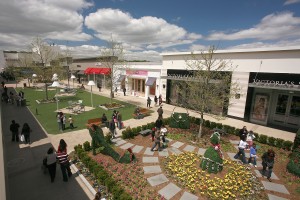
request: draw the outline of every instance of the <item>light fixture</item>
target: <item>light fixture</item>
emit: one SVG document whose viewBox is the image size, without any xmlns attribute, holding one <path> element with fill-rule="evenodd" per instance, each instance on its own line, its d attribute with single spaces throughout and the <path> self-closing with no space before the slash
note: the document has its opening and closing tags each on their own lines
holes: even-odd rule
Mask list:
<svg viewBox="0 0 300 200">
<path fill-rule="evenodd" d="M 58 100 L 57 91 L 57 87 L 60 87 L 60 85 L 58 81 L 54 81 L 51 86 L 54 87 L 56 87 L 56 97 L 55 95 L 57 106 L 57 113 L 59 111 L 58 108 Z"/>
<path fill-rule="evenodd" d="M 91 105 L 93 108 L 93 101 L 92 90 L 92 86 L 95 86 L 95 82 L 92 80 L 90 80 L 87 85 L 90 86 L 91 86 Z"/>
<path fill-rule="evenodd" d="M 72 74 L 70 78 L 72 79 L 73 83 L 73 90 L 74 88 L 74 79 L 76 79 L 76 76 Z"/>
</svg>

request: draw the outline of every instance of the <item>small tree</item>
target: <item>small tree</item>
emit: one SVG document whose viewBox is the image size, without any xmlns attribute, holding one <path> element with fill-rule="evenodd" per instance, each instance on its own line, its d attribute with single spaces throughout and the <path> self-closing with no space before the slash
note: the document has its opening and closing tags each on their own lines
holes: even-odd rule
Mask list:
<svg viewBox="0 0 300 200">
<path fill-rule="evenodd" d="M 60 50 L 58 46 L 52 46 L 39 37 L 37 37 L 32 41 L 31 46 L 32 52 L 34 57 L 37 73 L 41 78 L 43 83 L 45 84 L 45 91 L 47 101 L 48 99 L 48 87 L 47 82 L 49 82 L 54 72 L 58 73 L 57 71 L 61 71 L 61 67 L 59 62 L 60 54 Z"/>
<path fill-rule="evenodd" d="M 114 88 L 112 88 L 116 85 L 118 77 L 120 76 L 120 71 L 125 69 L 126 67 L 125 61 L 124 58 L 124 49 L 122 43 L 114 42 L 116 41 L 111 40 L 110 42 L 109 40 L 107 47 L 101 50 L 101 57 L 98 59 L 102 62 L 103 61 L 102 65 L 105 67 L 110 69 L 110 72 L 107 78 L 108 78 L 110 91 L 110 94 L 111 104 L 114 97 Z"/>
<path fill-rule="evenodd" d="M 189 72 L 189 75 L 181 81 L 176 82 L 179 98 L 179 104 L 187 108 L 193 109 L 199 113 L 201 119 L 198 133 L 198 137 L 202 137 L 202 131 L 204 115 L 205 114 L 209 115 L 217 119 L 221 119 L 228 108 L 230 99 L 236 95 L 240 89 L 237 83 L 231 81 L 232 72 L 234 68 L 230 62 L 215 58 L 215 47 L 210 47 L 208 51 L 197 54 L 191 53 L 189 59 L 186 59 L 186 68 Z"/>
</svg>

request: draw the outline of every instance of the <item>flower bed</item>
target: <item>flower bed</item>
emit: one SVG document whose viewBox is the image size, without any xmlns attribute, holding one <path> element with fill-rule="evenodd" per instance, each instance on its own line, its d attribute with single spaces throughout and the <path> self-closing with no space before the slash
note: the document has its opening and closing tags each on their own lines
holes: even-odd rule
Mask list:
<svg viewBox="0 0 300 200">
<path fill-rule="evenodd" d="M 111 110 L 126 107 L 124 105 L 117 103 L 105 103 L 107 104 L 102 104 L 98 106 L 105 110 Z"/>
<path fill-rule="evenodd" d="M 47 99 L 49 100 L 43 99 L 37 100 L 35 101 L 39 104 L 54 103 L 56 102 L 56 99 L 54 98 L 52 99 Z"/>
<path fill-rule="evenodd" d="M 169 177 L 174 179 L 178 184 L 200 197 L 203 197 L 211 199 L 247 199 L 249 196 L 252 199 L 262 199 L 266 198 L 265 194 L 261 192 L 263 188 L 257 177 L 254 176 L 249 168 L 234 161 L 224 160 L 224 168 L 222 172 L 217 174 L 209 174 L 201 169 L 199 167 L 202 157 L 192 152 L 187 152 L 179 155 L 172 155 L 168 157 L 164 160 L 164 165 L 166 173 Z"/>
</svg>

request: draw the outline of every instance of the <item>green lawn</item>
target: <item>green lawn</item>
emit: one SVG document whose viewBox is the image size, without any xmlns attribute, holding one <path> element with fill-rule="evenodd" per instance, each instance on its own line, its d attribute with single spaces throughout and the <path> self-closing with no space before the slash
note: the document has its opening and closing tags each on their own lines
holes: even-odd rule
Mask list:
<svg viewBox="0 0 300 200">
<path fill-rule="evenodd" d="M 38 91 L 34 89 L 30 88 L 23 89 L 27 103 L 28 107 L 49 134 L 59 134 L 58 125 L 56 119 L 56 113 L 54 112 L 56 109 L 56 103 L 40 104 L 37 103 L 36 100 L 41 99 L 45 99 L 45 91 Z M 94 94 L 93 95 L 93 102 L 95 109 L 90 111 L 87 111 L 77 115 L 72 115 L 74 122 L 75 130 L 85 129 L 86 128 L 85 124 L 87 123 L 88 119 L 101 117 L 104 112 L 110 120 L 113 110 L 105 110 L 97 106 L 106 103 L 110 103 L 110 99 L 106 97 Z M 79 90 L 76 96 L 72 97 L 67 97 L 59 98 L 59 108 L 64 108 L 68 106 L 68 101 L 74 101 L 83 100 L 83 104 L 87 106 L 91 106 L 91 94 L 85 91 Z M 126 106 L 124 108 L 116 109 L 122 113 L 122 119 L 125 120 L 132 118 L 132 114 L 135 108 L 135 105 L 129 104 L 124 102 L 118 101 L 114 99 L 113 102 L 121 103 Z M 49 99 L 53 98 L 56 92 L 55 90 L 49 90 L 48 95 Z M 71 131 L 67 128 L 64 132 Z M 66 114 L 67 119 L 70 114 Z M 36 116 L 36 110 L 37 109 L 38 113 Z"/>
</svg>

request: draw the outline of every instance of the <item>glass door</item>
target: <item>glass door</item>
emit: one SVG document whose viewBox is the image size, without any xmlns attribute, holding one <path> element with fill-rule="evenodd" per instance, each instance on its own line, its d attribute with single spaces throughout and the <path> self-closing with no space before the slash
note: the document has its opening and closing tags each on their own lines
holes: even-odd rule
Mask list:
<svg viewBox="0 0 300 200">
<path fill-rule="evenodd" d="M 285 126 L 293 128 L 298 128 L 300 125 L 300 96 L 291 94 L 278 94 L 276 100 L 276 104 L 275 111 L 273 115 L 273 123 L 276 124 Z"/>
</svg>

